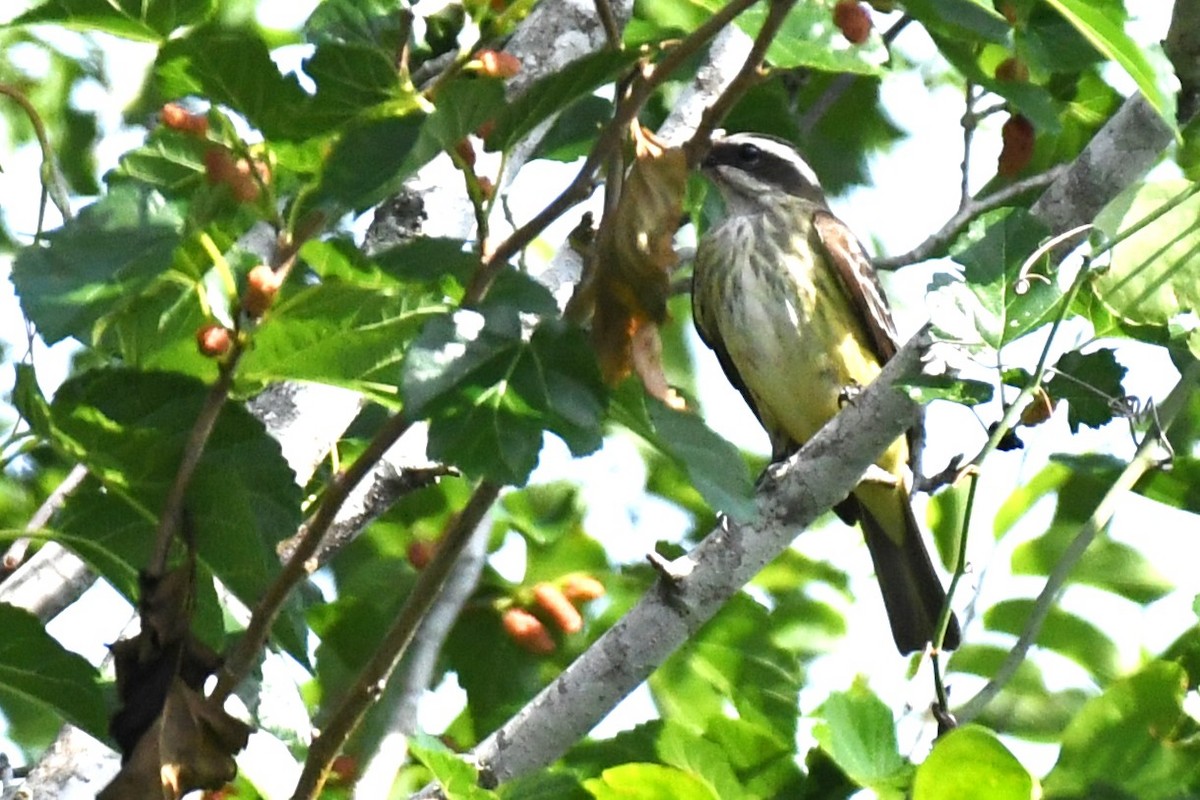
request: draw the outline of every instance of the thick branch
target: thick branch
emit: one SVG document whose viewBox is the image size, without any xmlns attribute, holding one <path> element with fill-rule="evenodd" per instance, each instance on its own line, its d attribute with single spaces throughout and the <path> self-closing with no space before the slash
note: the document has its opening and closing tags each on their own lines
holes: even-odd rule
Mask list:
<svg viewBox="0 0 1200 800">
<path fill-rule="evenodd" d="M 887 364 L 882 375 L 789 461 L 783 473 L 763 486 L 757 499 L 758 515 L 746 525 L 724 520 L 686 559 L 695 563 L 690 575 L 673 586 L 660 579 L 634 608 L 504 726 L 480 744 L 473 753 L 488 777 L 500 783 L 551 764 L 595 725 L 686 640 L 765 565 L 788 547 L 798 533 L 849 493 L 875 458 L 908 427 L 915 411 L 913 402 L 891 385 L 899 378 L 918 373 L 921 357 L 930 340 L 924 330 Z"/>
</svg>

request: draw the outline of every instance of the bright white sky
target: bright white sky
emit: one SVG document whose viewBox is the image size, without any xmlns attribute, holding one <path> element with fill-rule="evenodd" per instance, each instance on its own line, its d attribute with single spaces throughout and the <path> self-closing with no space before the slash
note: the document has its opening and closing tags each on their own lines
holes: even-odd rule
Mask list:
<svg viewBox="0 0 1200 800">
<path fill-rule="evenodd" d="M 873 185 L 832 200 L 833 209 L 864 239 L 890 254 L 905 251 L 941 225 L 955 211 L 959 181 L 961 93 L 947 86 L 929 88 L 917 74 L 901 73 L 885 79 L 883 98 L 896 123 L 911 136 L 871 163 Z M 828 692 L 847 687 L 859 671 L 870 671 L 873 687 L 896 709 L 909 699 L 919 708 L 927 706 L 930 682 L 923 677 L 912 683 L 903 679 L 905 662 L 892 651 L 885 615 L 860 536 L 837 524 L 803 534 L 796 546 L 812 557 L 827 557 L 852 572 L 855 595 L 848 645 L 816 664 L 801 700 L 804 711 L 811 711 Z M 632 440 L 618 437 L 592 458 L 571 460 L 560 442 L 550 441 L 535 479 L 578 481 L 589 505 L 588 531 L 605 541 L 616 560 L 639 561 L 650 544 L 669 530 L 681 535 L 685 517 L 673 507 L 645 495 Z M 1135 665 L 1141 645 L 1156 653 L 1195 619 L 1190 604 L 1197 591 L 1194 569 L 1176 556 L 1168 531 L 1180 529 L 1181 521 L 1151 502 L 1131 497 L 1114 526 L 1119 539 L 1131 532 L 1121 519 L 1140 519 L 1136 543 L 1181 590 L 1144 613 L 1100 592 L 1068 592 L 1064 605 L 1112 630 L 1137 625 L 1145 637 L 1123 652 L 1128 666 Z M 1016 483 L 1037 473 L 1052 452 L 1108 448 L 1115 437 L 1104 432 L 1071 438 L 1062 419 L 1044 425 L 1019 454 L 998 454 L 985 484 L 971 556 L 990 571 L 981 597 L 981 608 L 1005 597 L 1036 594 L 1040 582 L 1004 575 L 1013 544 L 1041 530 L 1053 509 L 1048 505 L 1032 515 L 1022 536 L 1011 536 L 994 552 L 987 519 Z M 102 129 L 111 132 L 98 150 L 101 172 L 113 166 L 117 156 L 141 142 L 142 131 L 120 130 L 120 111 L 132 98 L 153 49 L 121 42 L 122 61 L 129 79 L 115 79 L 113 92 L 94 86 L 78 95 L 78 105 L 100 112 Z M 698 375 L 710 424 L 733 442 L 760 453 L 767 451 L 765 436 L 737 393 L 727 384 L 716 362 L 697 341 Z M 0 193 L 9 225 L 20 234 L 33 235 L 39 170 L 36 151 L 27 148 L 1 157 Z M 903 332 L 915 329 L 924 320 L 923 287 L 937 265 L 913 267 L 889 283 Z M 930 443 L 926 464 L 939 467 L 952 455 L 982 445 L 982 429 L 969 413 L 960 412 Z M 1174 382 L 1174 370 L 1150 348 L 1140 348 L 1136 358 L 1122 356 L 1130 371 L 1127 384 L 1162 398 Z M 970 186 L 979 188 L 994 174 L 1001 118 L 986 122 L 975 138 Z M 103 644 L 117 637 L 119 626 L 97 638 L 96 614 L 83 618 L 78 607 L 54 624 L 55 634 L 65 636 L 82 621 L 90 638 L 68 643 L 96 660 L 103 655 Z M 0 337 L 18 354 L 25 351 L 25 331 L 9 282 L 0 279 Z M 1170 3 L 1130 3 L 1144 15 L 1132 28 L 1137 40 L 1155 48 L 1166 32 Z M 307 17 L 316 2 L 263 1 L 261 19 L 280 28 L 295 27 Z M 650 714 L 649 693 L 638 691 L 596 730 L 601 736 L 628 726 Z M 442 687 L 421 718 L 428 730 L 437 731 L 457 712 L 461 695 L 452 685 Z M 34 350 L 43 387 L 50 392 L 64 378 L 69 346 Z M 909 26 L 896 43 L 916 63 L 937 58 L 933 46 L 918 26 Z M 528 180 L 541 191 L 514 191 L 512 198 L 544 198 L 546 181 L 567 182 L 574 170 L 550 169 Z M 1028 767 L 1047 769 L 1054 752 L 1021 747 L 1020 754 Z M 1074 665 L 1054 661 L 1050 679 L 1075 684 L 1083 677 Z M 510 551 L 500 559 L 500 566 L 519 564 L 520 544 L 515 536 Z M 968 681 L 961 681 L 955 696 L 960 702 L 971 694 Z M 919 725 L 906 727 L 911 747 L 918 737 Z M 0 391 L 8 391 L 10 372 L 0 375 Z M 928 193 L 913 203 L 914 187 L 927 187 Z M 1163 524 L 1145 525 L 1148 513 L 1159 515 Z M 8 277 L 8 259 L 0 259 L 0 278 Z M 541 209 L 516 208 L 518 218 Z M 968 637 L 980 639 L 978 625 L 969 628 Z M 104 612 L 101 617 L 125 619 L 122 613 Z M 1117 84 L 1123 92 L 1132 86 L 1127 79 Z M 916 753 L 929 743 L 925 733 Z"/>
</svg>

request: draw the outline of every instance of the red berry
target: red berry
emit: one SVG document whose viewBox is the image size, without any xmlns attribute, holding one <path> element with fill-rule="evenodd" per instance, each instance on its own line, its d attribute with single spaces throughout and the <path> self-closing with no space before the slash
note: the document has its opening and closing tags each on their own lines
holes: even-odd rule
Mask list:
<svg viewBox="0 0 1200 800">
<path fill-rule="evenodd" d="M 1029 77 L 1029 68 L 1020 58 L 1010 57 L 998 65 L 995 71 L 995 77 L 999 82 L 1022 83 L 1028 82 Z"/>
<path fill-rule="evenodd" d="M 998 174 L 1004 177 L 1014 177 L 1027 167 L 1032 157 L 1036 136 L 1032 123 L 1022 115 L 1014 114 L 1002 126 L 1002 149 L 998 162 Z"/>
<path fill-rule="evenodd" d="M 229 352 L 233 343 L 231 331 L 218 323 L 210 323 L 199 328 L 196 335 L 196 340 L 199 351 L 205 356 L 215 358 L 223 356 Z"/>
<path fill-rule="evenodd" d="M 457 142 L 454 148 L 455 152 L 466 166 L 470 167 L 474 167 L 476 160 L 476 155 L 473 144 L 465 137 Z"/>
<path fill-rule="evenodd" d="M 856 0 L 839 0 L 833 11 L 833 21 L 846 39 L 853 44 L 862 44 L 868 39 L 872 26 L 869 10 Z"/>
</svg>

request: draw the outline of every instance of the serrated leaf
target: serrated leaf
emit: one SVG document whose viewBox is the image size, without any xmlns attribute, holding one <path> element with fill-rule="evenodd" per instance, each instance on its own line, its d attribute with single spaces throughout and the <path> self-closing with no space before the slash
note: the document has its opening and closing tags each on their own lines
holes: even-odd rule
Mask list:
<svg viewBox="0 0 1200 800">
<path fill-rule="evenodd" d="M 968 41 L 982 41 L 1005 44 L 1012 29 L 1006 19 L 987 3 L 976 0 L 906 0 L 905 11 L 921 22 L 926 29 Z"/>
<path fill-rule="evenodd" d="M 861 680 L 857 680 L 848 691 L 832 693 L 816 712 L 821 720 L 812 732 L 821 747 L 848 776 L 861 786 L 884 792 L 893 792 L 907 784 L 913 767 L 900 754 L 891 710 Z"/>
<path fill-rule="evenodd" d="M 1195 738 L 1179 739 L 1178 735 L 1192 726 L 1181 723 L 1188 719 L 1182 707 L 1188 676 L 1178 664 L 1155 661 L 1146 665 L 1140 672 L 1114 684 L 1100 696 L 1089 701 L 1064 731 L 1059 759 L 1043 783 L 1048 796 L 1086 797 L 1101 787 L 1123 791 L 1140 800 L 1164 800 L 1185 796 L 1200 777 L 1200 744 Z"/>
<path fill-rule="evenodd" d="M 1100 684 L 1108 683 L 1120 673 L 1120 655 L 1113 641 L 1102 631 L 1090 622 L 1053 606 L 1047 614 L 1035 643 L 1044 648 L 1062 654 L 1090 672 Z M 1022 635 L 1033 609 L 1034 601 L 1025 599 L 1011 599 L 995 604 L 984 613 L 984 621 L 987 628 L 1016 636 Z"/>
<path fill-rule="evenodd" d="M 269 139 L 304 139 L 310 134 L 304 114 L 310 99 L 294 75 L 283 75 L 275 64 L 263 39 L 251 30 L 208 27 L 194 30 L 170 42 L 160 50 L 155 69 L 159 90 L 168 100 L 195 94 L 236 110 Z"/>
<path fill-rule="evenodd" d="M 1126 397 L 1122 381 L 1127 369 L 1118 362 L 1113 349 L 1103 348 L 1087 354 L 1071 351 L 1063 355 L 1054 366 L 1055 378 L 1044 385 L 1053 399 L 1066 401 L 1068 405 L 1068 420 L 1072 433 L 1076 433 L 1081 424 L 1096 428 L 1112 420 L 1114 416 L 1113 401 Z"/>
<path fill-rule="evenodd" d="M 401 15 L 397 14 L 394 4 L 389 0 L 326 0 L 315 8 L 304 24 L 303 29 L 306 40 L 313 43 L 333 42 L 365 44 L 380 47 L 393 47 L 398 43 L 399 35 L 404 28 Z"/>
<path fill-rule="evenodd" d="M 312 133 L 336 126 L 383 103 L 404 98 L 409 94 L 401 83 L 397 69 L 385 50 L 375 44 L 351 44 L 336 42 L 325 42 L 318 45 L 313 55 L 303 62 L 303 69 L 313 80 L 317 88 L 311 107 L 311 116 L 315 128 Z"/>
<path fill-rule="evenodd" d="M 76 219 L 46 236 L 47 246 L 30 246 L 19 251 L 11 275 L 27 317 L 34 322 L 43 338 L 50 344 L 71 336 L 91 343 L 94 325 L 105 315 L 134 298 L 171 266 L 173 252 L 180 242 L 183 221 L 178 211 L 156 194 L 139 192 L 129 187 L 116 187 L 109 195 L 85 208 Z"/>
<path fill-rule="evenodd" d="M 1013 551 L 1012 568 L 1015 574 L 1048 575 L 1110 487 L 1123 466 L 1114 460 L 1101 463 L 1075 463 L 1072 469 L 1059 466 L 1040 487 L 1047 492 L 1059 481 L 1057 502 L 1053 521 L 1048 531 L 1036 539 L 1021 544 Z M 1071 573 L 1072 580 L 1109 591 L 1141 604 L 1152 602 L 1168 593 L 1173 587 L 1144 555 L 1132 547 L 1100 534 L 1090 545 Z"/>
<path fill-rule="evenodd" d="M 992 731 L 979 725 L 967 725 L 953 730 L 937 739 L 930 754 L 917 769 L 913 787 L 913 800 L 958 800 L 969 797 L 973 800 L 1038 800 L 1041 796 L 1037 782 Z"/>
<path fill-rule="evenodd" d="M 1049 5 L 1053 7 L 1065 18 L 1100 52 L 1120 65 L 1134 81 L 1143 95 L 1168 125 L 1174 127 L 1175 123 L 1167 98 L 1161 90 L 1154 70 L 1140 46 L 1133 41 L 1125 31 L 1126 16 L 1123 5 L 1118 3 L 1098 3 L 1085 0 L 1047 0 Z"/>
<path fill-rule="evenodd" d="M 672 800 L 685 797 L 691 800 L 722 800 L 698 779 L 681 770 L 657 764 L 647 763 L 628 763 L 605 770 L 600 777 L 585 781 L 584 786 L 596 800 Z"/>
<path fill-rule="evenodd" d="M 674 410 L 646 394 L 638 381 L 626 381 L 614 395 L 610 412 L 613 419 L 642 438 L 686 472 L 696 489 L 713 510 L 723 512 L 738 520 L 748 520 L 755 514 L 753 482 L 739 452 L 734 446 L 714 432 L 694 413 Z"/>
<path fill-rule="evenodd" d="M 585 335 L 552 319 L 541 322 L 527 340 L 521 334 L 519 318 L 513 308 L 488 305 L 477 311 L 462 310 L 430 320 L 409 351 L 403 368 L 402 391 L 407 415 L 412 419 L 431 418 L 429 456 L 458 465 L 469 474 L 481 475 L 503 483 L 523 484 L 536 464 L 544 431 L 557 433 L 577 456 L 590 452 L 600 445 L 605 390 Z"/>
<path fill-rule="evenodd" d="M 158 42 L 179 28 L 205 21 L 216 11 L 216 0 L 50 0 L 18 16 L 9 25 L 56 23 L 75 29 L 100 31 L 136 41 Z"/>
<path fill-rule="evenodd" d="M 426 320 L 447 310 L 444 303 L 395 286 L 360 286 L 335 280 L 304 288 L 286 297 L 271 309 L 269 322 L 257 330 L 252 347 L 243 358 L 238 374 L 239 382 L 247 386 L 264 386 L 280 380 L 303 380 L 350 388 L 386 405 L 397 406 L 400 366 L 405 350 Z"/>
<path fill-rule="evenodd" d="M 478 771 L 461 756 L 452 752 L 435 739 L 426 735 L 422 735 L 410 740 L 408 747 L 411 754 L 431 771 L 442 790 L 442 795 L 448 800 L 485 800 L 499 797 L 493 792 L 480 788 Z"/>
<path fill-rule="evenodd" d="M 205 168 L 203 161 L 204 150 L 207 145 L 193 136 L 160 127 L 153 131 L 145 144 L 122 155 L 116 168 L 106 174 L 106 179 L 111 186 L 124 181 L 133 181 L 158 190 L 168 197 L 176 197 L 189 194 L 203 179 Z"/>
<path fill-rule="evenodd" d="M 976 219 L 952 249 L 952 258 L 964 268 L 965 284 L 945 283 L 933 292 L 929 303 L 958 309 L 957 321 L 950 312 L 934 316 L 935 324 L 960 336 L 975 335 L 967 344 L 982 344 L 998 349 L 1050 321 L 1062 294 L 1056 283 L 1037 280 L 1030 282 L 1028 292 L 1018 293 L 1018 273 L 1025 260 L 1037 249 L 1046 229 L 1025 211 L 1005 210 Z"/>
<path fill-rule="evenodd" d="M 738 718 L 770 732 L 783 741 L 793 741 L 797 727 L 798 695 L 801 684 L 801 666 L 794 652 L 783 649 L 772 638 L 770 619 L 763 607 L 743 594 L 734 596 L 708 624 L 650 676 L 648 683 L 663 717 L 695 729 L 703 729 L 716 717 L 727 715 L 730 703 L 736 709 Z"/>
<path fill-rule="evenodd" d="M 11 693 L 51 711 L 102 741 L 108 739 L 106 702 L 100 683 L 98 671 L 81 656 L 67 650 L 46 632 L 41 622 L 31 613 L 7 603 L 0 603 L 0 629 L 5 633 L 0 639 L 0 707 L 4 704 L 5 697 Z"/>
<path fill-rule="evenodd" d="M 994 391 L 992 385 L 978 380 L 958 378 L 942 375 L 921 375 L 907 379 L 901 384 L 897 384 L 915 403 L 926 404 L 934 400 L 945 400 L 967 406 L 972 406 L 991 401 Z"/>
<path fill-rule="evenodd" d="M 1163 210 L 1167 204 L 1183 198 L 1188 198 L 1112 248 L 1110 265 L 1095 274 L 1090 283 L 1092 291 L 1119 318 L 1132 324 L 1176 328 L 1184 333 L 1189 348 L 1194 355 L 1200 355 L 1200 325 L 1195 321 L 1200 310 L 1200 236 L 1200 196 L 1187 181 L 1164 181 L 1132 186 L 1113 200 L 1097 218 L 1097 226 L 1109 237 L 1115 237 Z"/>
<path fill-rule="evenodd" d="M 51 407 L 58 441 L 109 489 L 129 504 L 151 528 L 155 524 L 180 461 L 188 435 L 209 390 L 204 384 L 184 376 L 119 369 L 89 371 L 67 381 L 58 389 Z M 188 491 L 185 510 L 194 525 L 199 558 L 243 602 L 252 607 L 280 567 L 274 545 L 295 531 L 301 520 L 301 493 L 276 441 L 267 434 L 261 423 L 240 406 L 228 403 L 220 414 Z M 292 653 L 303 659 L 306 651 L 297 630 L 276 627 Z"/>
<path fill-rule="evenodd" d="M 593 92 L 600 87 L 615 80 L 621 72 L 637 60 L 639 54 L 634 50 L 618 50 L 604 49 L 567 64 L 533 83 L 513 102 L 497 113 L 495 127 L 486 140 L 487 149 L 495 151 L 507 151 L 540 124 L 575 101 Z"/>
</svg>

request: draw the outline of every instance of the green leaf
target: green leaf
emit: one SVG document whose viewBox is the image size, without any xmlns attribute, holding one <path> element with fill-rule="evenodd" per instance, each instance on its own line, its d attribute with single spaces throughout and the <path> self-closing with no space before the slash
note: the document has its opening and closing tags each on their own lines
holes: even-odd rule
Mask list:
<svg viewBox="0 0 1200 800">
<path fill-rule="evenodd" d="M 557 434 L 577 456 L 588 453 L 600 446 L 605 390 L 591 349 L 583 333 L 551 318 L 538 324 L 526 341 L 515 308 L 496 305 L 505 302 L 503 286 L 479 311 L 462 310 L 430 320 L 408 352 L 403 368 L 402 393 L 409 418 L 430 417 L 429 457 L 454 463 L 468 473 L 511 484 L 523 484 L 536 464 L 544 430 Z M 544 289 L 536 288 L 539 303 L 545 301 Z M 536 289 L 522 280 L 523 292 Z"/>
<path fill-rule="evenodd" d="M 238 371 L 239 387 L 257 387 L 283 380 L 303 380 L 346 387 L 358 391 L 378 402 L 395 407 L 399 405 L 400 363 L 407 347 L 426 320 L 447 310 L 444 303 L 395 287 L 361 286 L 334 280 L 305 288 L 288 296 L 271 309 L 269 322 L 258 329 Z"/>
<path fill-rule="evenodd" d="M 645 440 L 686 472 L 697 490 L 711 507 L 742 521 L 752 518 L 755 512 L 753 483 L 739 452 L 734 446 L 714 432 L 694 413 L 674 410 L 654 398 L 647 396 L 638 381 L 626 381 L 613 395 L 610 413 L 612 418 Z"/>
<path fill-rule="evenodd" d="M 130 504 L 153 527 L 179 465 L 189 433 L 209 391 L 197 380 L 166 373 L 144 373 L 120 368 L 89 371 L 67 381 L 58 390 L 51 405 L 58 443 L 83 463 L 109 490 Z M 202 561 L 244 604 L 255 605 L 280 567 L 274 546 L 299 527 L 301 494 L 275 440 L 267 434 L 261 423 L 239 405 L 227 404 L 218 418 L 187 493 L 185 509 L 195 527 L 197 549 Z M 305 649 L 297 633 L 276 627 L 291 651 L 303 657 Z"/>
<path fill-rule="evenodd" d="M 972 406 L 988 402 L 993 398 L 993 385 L 978 380 L 957 378 L 946 375 L 921 375 L 907 379 L 901 384 L 897 384 L 914 402 L 925 404 L 935 400 L 945 400 L 967 406 Z"/>
<path fill-rule="evenodd" d="M 976 0 L 906 0 L 903 10 L 918 20 L 927 29 L 943 35 L 973 42 L 985 41 L 1002 44 L 1008 41 L 1011 27 L 1005 18 L 989 4 Z"/>
<path fill-rule="evenodd" d="M 43 4 L 20 15 L 9 24 L 13 26 L 48 23 L 56 23 L 79 30 L 94 30 L 133 40 L 157 43 L 179 28 L 200 23 L 210 18 L 217 9 L 216 0 L 49 0 Z"/>
<path fill-rule="evenodd" d="M 1166 327 L 1182 332 L 1193 355 L 1200 355 L 1200 324 L 1195 320 L 1200 312 L 1200 236 L 1200 195 L 1189 182 L 1175 180 L 1134 185 L 1117 196 L 1097 218 L 1096 225 L 1111 239 L 1158 214 L 1156 219 L 1113 247 L 1109 267 L 1096 273 L 1089 284 L 1093 292 L 1118 318 L 1135 325 Z M 1174 202 L 1179 204 L 1167 211 L 1165 207 Z"/>
<path fill-rule="evenodd" d="M 913 789 L 913 800 L 960 800 L 968 797 L 974 800 L 1036 800 L 1042 796 L 1036 781 L 992 731 L 978 725 L 967 725 L 953 730 L 937 739 L 930 754 L 917 769 Z"/>
<path fill-rule="evenodd" d="M 313 55 L 303 62 L 304 71 L 312 78 L 318 88 L 312 102 L 311 112 L 315 125 L 314 133 L 333 127 L 383 103 L 406 98 L 409 94 L 401 83 L 395 65 L 388 56 L 388 52 L 373 44 L 349 44 L 334 42 L 326 42 L 318 45 Z"/>
<path fill-rule="evenodd" d="M 452 752 L 437 740 L 427 735 L 420 735 L 411 739 L 408 746 L 411 754 L 432 772 L 446 800 L 485 800 L 499 797 L 496 793 L 479 787 L 479 777 L 477 769 L 466 761 L 463 756 Z"/>
<path fill-rule="evenodd" d="M 171 266 L 173 252 L 181 240 L 182 219 L 175 208 L 165 203 L 160 196 L 118 186 L 107 196 L 85 208 L 78 217 L 46 236 L 47 246 L 29 246 L 20 251 L 13 266 L 12 278 L 27 317 L 34 323 L 48 344 L 70 337 L 90 343 L 95 325 L 104 315 L 132 300 Z"/>
<path fill-rule="evenodd" d="M 395 49 L 400 43 L 400 36 L 405 30 L 401 15 L 396 13 L 395 5 L 389 0 L 326 0 L 315 8 L 304 24 L 303 31 L 307 41 L 318 44 L 332 42 L 367 45 L 375 47 Z"/>
<path fill-rule="evenodd" d="M 591 94 L 602 85 L 612 82 L 641 55 L 635 50 L 618 50 L 604 49 L 567 64 L 533 83 L 513 102 L 497 113 L 495 127 L 486 140 L 486 149 L 494 151 L 507 151 L 545 120 L 558 113 L 575 101 Z"/>
<path fill-rule="evenodd" d="M 0 629 L 5 633 L 0 639 L 0 706 L 12 695 L 31 701 L 105 742 L 108 738 L 106 705 L 97 670 L 82 657 L 67 650 L 46 632 L 41 622 L 29 612 L 6 603 L 0 603 Z"/>
<path fill-rule="evenodd" d="M 117 166 L 105 176 L 110 186 L 125 181 L 133 181 L 162 192 L 167 197 L 187 197 L 202 183 L 205 174 L 204 151 L 209 145 L 194 136 L 160 126 L 152 131 L 145 144 L 122 155 Z"/>
<path fill-rule="evenodd" d="M 1033 659 L 1022 659 L 1015 673 L 994 699 L 985 708 L 977 721 L 1000 733 L 1019 736 L 1036 741 L 1057 742 L 1064 727 L 1090 697 L 1081 689 L 1050 691 L 1041 671 Z M 968 644 L 953 653 L 949 663 L 949 670 L 978 676 L 986 680 L 995 675 L 1011 652 L 1007 647 Z"/>
<path fill-rule="evenodd" d="M 728 715 L 728 706 L 732 704 L 739 718 L 787 742 L 795 740 L 798 712 L 797 701 L 801 683 L 801 668 L 795 653 L 779 646 L 772 638 L 771 619 L 764 608 L 743 594 L 735 596 L 688 642 L 652 674 L 648 682 L 663 717 L 695 729 L 706 729 L 715 718 Z"/>
<path fill-rule="evenodd" d="M 1035 643 L 1041 647 L 1062 654 L 1090 672 L 1102 686 L 1112 680 L 1120 673 L 1120 655 L 1115 644 L 1104 632 L 1090 622 L 1053 606 L 1047 614 Z M 1035 602 L 1025 599 L 1010 599 L 998 603 L 987 610 L 984 615 L 985 626 L 989 629 L 1017 636 L 1024 632 Z"/>
<path fill-rule="evenodd" d="M 235 110 L 269 139 L 302 139 L 310 134 L 304 114 L 310 99 L 294 76 L 281 74 L 262 38 L 249 30 L 205 26 L 173 40 L 162 48 L 157 59 L 156 73 L 159 91 L 168 99 L 198 95 Z"/>
<path fill-rule="evenodd" d="M 1059 486 L 1054 518 L 1048 531 L 1036 539 L 1021 544 L 1013 551 L 1012 568 L 1015 574 L 1049 575 L 1124 466 L 1114 459 L 1074 459 L 1065 473 L 1053 473 L 1064 480 Z M 1072 580 L 1114 593 L 1140 604 L 1152 603 L 1174 588 L 1143 554 L 1131 546 L 1116 541 L 1102 534 L 1095 538 L 1071 573 Z M 1046 490 L 1053 488 L 1053 479 L 1042 484 Z"/>
<path fill-rule="evenodd" d="M 847 775 L 860 785 L 893 796 L 909 782 L 913 767 L 899 752 L 892 712 L 861 680 L 856 680 L 848 691 L 832 693 L 818 710 L 817 715 L 821 720 L 812 733 L 822 748 Z"/>
<path fill-rule="evenodd" d="M 1136 485 L 1135 490 L 1146 497 L 1171 507 L 1200 514 L 1200 459 L 1192 457 L 1176 455 L 1171 461 L 1169 469 L 1160 469 L 1151 471 Z"/>
<path fill-rule="evenodd" d="M 1174 117 L 1167 99 L 1160 89 L 1155 71 L 1147 59 L 1141 47 L 1134 42 L 1124 30 L 1125 14 L 1123 5 L 1119 3 L 1097 3 L 1093 0 L 1047 0 L 1048 4 L 1057 10 L 1065 18 L 1104 55 L 1121 65 L 1135 82 L 1141 92 L 1168 125 L 1174 127 Z"/>
<path fill-rule="evenodd" d="M 1055 378 L 1044 385 L 1052 398 L 1068 402 L 1068 421 L 1072 433 L 1076 433 L 1081 424 L 1094 428 L 1099 427 L 1114 419 L 1114 401 L 1126 397 L 1122 381 L 1127 369 L 1116 361 L 1115 351 L 1106 347 L 1087 354 L 1071 351 L 1063 355 L 1054 366 Z"/>
<path fill-rule="evenodd" d="M 1140 800 L 1164 800 L 1186 796 L 1200 777 L 1200 742 L 1194 738 L 1177 738 L 1191 728 L 1182 706 L 1187 684 L 1186 672 L 1177 664 L 1157 661 L 1148 664 L 1138 673 L 1113 685 L 1100 696 L 1088 702 L 1063 733 L 1060 757 L 1043 784 L 1048 796 L 1086 797 L 1103 787 L 1124 791 Z"/>
<path fill-rule="evenodd" d="M 15 367 L 15 380 L 12 392 L 12 402 L 35 434 L 42 438 L 48 438 L 51 434 L 52 423 L 50 409 L 38 383 L 34 365 L 30 363 L 17 363 Z"/>
<path fill-rule="evenodd" d="M 603 125 L 613 116 L 613 105 L 611 101 L 594 95 L 587 95 L 574 102 L 564 110 L 538 144 L 534 152 L 534 157 L 567 162 L 586 156 Z"/>
<path fill-rule="evenodd" d="M 1051 320 L 1062 294 L 1057 284 L 1034 279 L 1025 293 L 1018 292 L 1019 272 L 1026 258 L 1036 251 L 1045 233 L 1044 226 L 1023 210 L 1003 210 L 977 218 L 952 249 L 952 258 L 964 267 L 965 283 L 943 277 L 927 301 L 933 308 L 933 320 L 939 331 L 970 346 L 984 345 L 997 349 L 1016 340 Z"/>
<path fill-rule="evenodd" d="M 736 800 L 747 796 L 741 787 L 726 753 L 720 746 L 693 732 L 683 725 L 667 721 L 657 741 L 657 752 L 661 761 L 682 771 L 702 782 L 714 796 L 723 800 Z"/>
<path fill-rule="evenodd" d="M 627 763 L 605 770 L 600 777 L 585 781 L 584 786 L 596 800 L 676 800 L 681 797 L 693 800 L 721 800 L 720 796 L 715 794 L 699 779 L 681 770 L 657 764 L 641 763 Z"/>
</svg>

